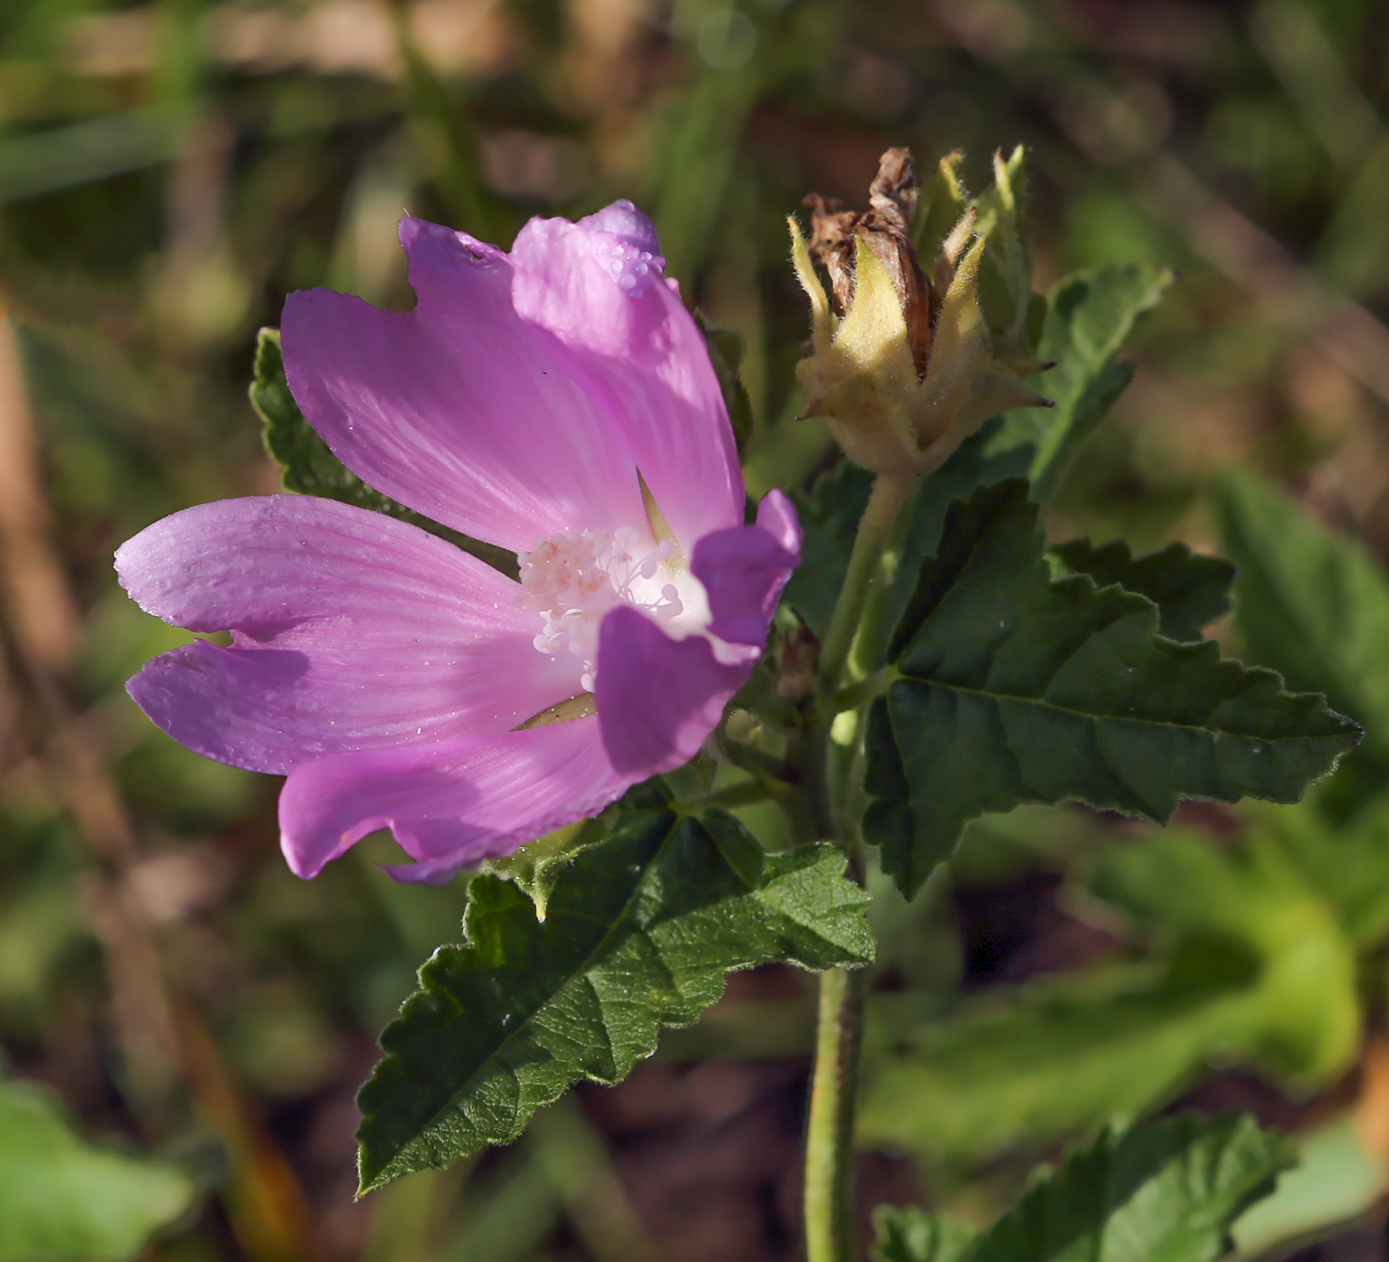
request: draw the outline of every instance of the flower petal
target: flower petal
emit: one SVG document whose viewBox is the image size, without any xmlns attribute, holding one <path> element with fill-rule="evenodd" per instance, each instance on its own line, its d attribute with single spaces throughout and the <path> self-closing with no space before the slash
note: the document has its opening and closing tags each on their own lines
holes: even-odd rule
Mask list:
<svg viewBox="0 0 1389 1262">
<path fill-rule="evenodd" d="M 793 507 L 782 493 L 774 490 L 765 497 L 759 509 L 758 525 L 734 527 L 708 534 L 695 547 L 690 569 L 707 591 L 712 620 L 707 630 L 727 642 L 762 647 L 781 593 L 799 561 L 801 535 Z"/>
<path fill-rule="evenodd" d="M 595 814 L 632 784 L 634 777 L 617 772 L 605 756 L 596 720 L 591 717 L 524 730 L 393 749 L 338 755 L 304 763 L 288 775 L 279 804 L 282 849 L 293 872 L 307 879 L 372 831 L 388 827 L 418 866 L 389 869 L 398 879 L 439 881 L 584 816 Z"/>
<path fill-rule="evenodd" d="M 518 585 L 463 551 L 407 523 L 326 499 L 282 495 L 211 503 L 184 510 L 151 526 L 118 549 L 115 563 L 123 585 L 145 611 L 194 631 L 234 630 L 231 649 L 201 641 L 162 655 L 129 682 L 129 692 L 158 726 L 197 753 L 240 767 L 277 773 L 326 754 L 507 730 L 579 691 L 576 664 L 534 651 L 535 613 L 517 606 Z"/>
<path fill-rule="evenodd" d="M 717 660 L 709 640 L 698 634 L 674 641 L 651 619 L 630 606 L 618 606 L 605 616 L 600 628 L 595 698 L 604 747 L 614 767 L 638 780 L 676 767 L 691 759 L 720 720 L 724 706 L 751 673 L 751 661 L 728 666 Z"/>
<path fill-rule="evenodd" d="M 383 312 L 356 298 L 321 289 L 294 293 L 286 300 L 281 331 L 289 385 L 305 416 L 343 463 L 371 486 L 440 522 L 513 551 L 527 551 L 542 537 L 586 529 L 613 529 L 644 521 L 639 486 L 621 434 L 570 370 L 562 347 L 517 315 L 512 305 L 512 266 L 504 252 L 450 230 L 407 217 L 400 226 L 418 304 L 412 313 Z"/>
<path fill-rule="evenodd" d="M 703 534 L 741 522 L 745 492 L 727 413 L 702 334 L 683 305 L 672 282 L 662 282 L 652 269 L 635 286 L 622 287 L 634 267 L 654 267 L 659 258 L 643 264 L 640 253 L 655 254 L 655 232 L 648 218 L 621 201 L 576 225 L 560 219 L 533 219 L 520 231 L 512 252 L 514 305 L 522 316 L 554 334 L 571 354 L 574 373 L 588 395 L 622 431 L 629 449 L 660 510 L 687 556 Z"/>
</svg>

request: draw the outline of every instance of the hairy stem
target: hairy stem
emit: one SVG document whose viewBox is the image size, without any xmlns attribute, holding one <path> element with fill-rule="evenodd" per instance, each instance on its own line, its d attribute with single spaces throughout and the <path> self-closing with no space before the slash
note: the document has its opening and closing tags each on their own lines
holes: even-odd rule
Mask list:
<svg viewBox="0 0 1389 1262">
<path fill-rule="evenodd" d="M 856 1254 L 853 1190 L 853 1143 L 855 1104 L 867 971 L 834 968 L 821 975 L 814 1074 L 811 1089 L 805 1166 L 804 1219 L 808 1262 L 853 1262 Z"/>
<path fill-rule="evenodd" d="M 912 481 L 879 475 L 875 481 L 869 501 L 861 518 L 843 586 L 821 651 L 819 673 L 824 686 L 832 690 L 838 685 L 862 617 L 866 601 L 883 552 L 891 538 L 898 515 L 912 485 Z"/>
<path fill-rule="evenodd" d="M 854 1120 L 867 974 L 866 970 L 832 969 L 821 975 L 814 1071 L 811 1088 L 805 1166 L 804 1221 L 808 1262 L 854 1262 L 856 1251 L 853 1187 Z M 859 525 L 846 576 L 820 655 L 818 719 L 802 734 L 799 751 L 806 774 L 801 783 L 815 813 L 848 855 L 850 878 L 863 883 L 861 847 L 854 822 L 844 808 L 844 750 L 829 758 L 833 701 L 877 578 L 882 585 L 881 564 L 913 481 L 879 475 Z"/>
</svg>

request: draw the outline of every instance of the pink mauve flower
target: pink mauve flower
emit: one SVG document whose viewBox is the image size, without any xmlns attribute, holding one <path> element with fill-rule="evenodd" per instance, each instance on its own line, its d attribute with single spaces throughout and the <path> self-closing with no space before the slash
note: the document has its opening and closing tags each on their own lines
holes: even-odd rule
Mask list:
<svg viewBox="0 0 1389 1262">
<path fill-rule="evenodd" d="M 440 523 L 519 554 L 520 584 L 442 540 L 404 522 L 319 497 L 279 495 L 206 503 L 156 522 L 117 550 L 120 581 L 144 610 L 192 632 L 232 631 L 230 649 L 200 640 L 156 658 L 128 683 L 129 693 L 159 727 L 199 754 L 242 768 L 287 775 L 279 806 L 282 848 L 292 870 L 308 878 L 368 833 L 388 826 L 415 863 L 390 870 L 402 880 L 437 881 L 604 807 L 632 784 L 693 757 L 761 653 L 777 598 L 799 557 L 800 533 L 791 504 L 775 490 L 762 501 L 755 526 L 743 525 L 745 494 L 727 416 L 702 337 L 663 269 L 652 223 L 624 200 L 578 222 L 532 219 L 509 253 L 445 228 L 408 218 L 400 226 L 418 307 L 396 314 L 321 288 L 288 297 L 281 332 L 289 385 L 308 420 L 346 466 L 373 487 Z M 570 699 L 580 717 L 528 726 L 529 721 Z"/>
</svg>

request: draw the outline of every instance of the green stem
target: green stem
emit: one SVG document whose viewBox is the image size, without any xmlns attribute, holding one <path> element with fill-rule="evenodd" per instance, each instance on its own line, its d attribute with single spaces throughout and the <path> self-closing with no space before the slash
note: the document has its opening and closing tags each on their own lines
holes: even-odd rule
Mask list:
<svg viewBox="0 0 1389 1262">
<path fill-rule="evenodd" d="M 811 1085 L 805 1166 L 804 1219 L 808 1262 L 854 1262 L 856 1251 L 853 1187 L 854 1113 L 868 971 L 832 969 L 821 975 L 814 1072 Z M 802 784 L 813 809 L 848 855 L 850 878 L 863 884 L 861 848 L 852 820 L 846 819 L 840 792 L 828 782 L 831 760 L 827 757 L 835 697 L 886 549 L 913 482 L 879 474 L 860 522 L 846 576 L 820 655 L 818 717 L 792 746 L 805 775 Z"/>
<path fill-rule="evenodd" d="M 853 1189 L 853 1145 L 855 1104 L 867 971 L 834 968 L 821 975 L 814 1074 L 811 1089 L 805 1167 L 804 1214 L 808 1262 L 854 1262 L 856 1254 Z"/>
<path fill-rule="evenodd" d="M 844 583 L 820 654 L 820 678 L 825 687 L 832 689 L 837 686 L 847 661 L 882 554 L 891 538 L 897 517 L 912 485 L 912 481 L 878 475 L 859 525 Z"/>
</svg>

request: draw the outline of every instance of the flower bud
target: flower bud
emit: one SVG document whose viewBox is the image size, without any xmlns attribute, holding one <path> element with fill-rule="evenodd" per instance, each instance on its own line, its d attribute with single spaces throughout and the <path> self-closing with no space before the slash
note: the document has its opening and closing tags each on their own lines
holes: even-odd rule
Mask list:
<svg viewBox="0 0 1389 1262">
<path fill-rule="evenodd" d="M 845 212 L 815 195 L 808 199 L 814 206 L 812 239 L 808 245 L 792 219 L 793 266 L 811 301 L 813 354 L 796 366 L 808 400 L 801 416 L 821 418 L 852 460 L 875 473 L 900 477 L 927 473 L 942 464 L 966 436 L 988 417 L 1009 407 L 1046 405 L 999 353 L 979 299 L 986 238 L 978 235 L 967 247 L 976 211 L 971 205 L 940 247 L 935 281 L 923 272 L 909 231 L 918 196 L 910 152 L 896 148 L 885 153 L 870 192 L 871 209 L 865 213 Z M 825 267 L 832 289 L 828 296 L 814 272 L 812 256 Z M 1014 313 L 1004 304 L 999 328 L 1011 333 Z M 1017 223 L 990 207 L 995 224 Z"/>
</svg>

